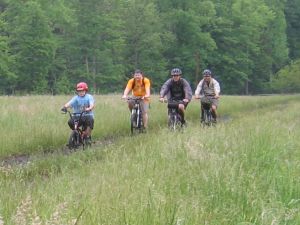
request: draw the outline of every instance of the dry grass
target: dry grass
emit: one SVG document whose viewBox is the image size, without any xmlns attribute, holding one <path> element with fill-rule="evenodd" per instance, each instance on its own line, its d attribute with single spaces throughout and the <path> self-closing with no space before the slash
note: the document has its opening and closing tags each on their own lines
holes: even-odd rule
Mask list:
<svg viewBox="0 0 300 225">
<path fill-rule="evenodd" d="M 76 225 L 78 222 L 79 218 L 75 219 L 68 220 L 67 217 L 67 209 L 68 211 L 67 203 L 65 202 L 58 204 L 55 211 L 50 216 L 49 220 L 43 221 L 36 211 L 33 207 L 31 196 L 27 196 L 24 200 L 22 200 L 20 204 L 17 208 L 16 212 L 12 219 L 12 220 L 15 225 L 28 225 L 26 224 L 35 225 L 63 225 L 61 224 L 70 225 Z M 4 221 L 0 215 L 0 225 L 4 225 Z"/>
</svg>

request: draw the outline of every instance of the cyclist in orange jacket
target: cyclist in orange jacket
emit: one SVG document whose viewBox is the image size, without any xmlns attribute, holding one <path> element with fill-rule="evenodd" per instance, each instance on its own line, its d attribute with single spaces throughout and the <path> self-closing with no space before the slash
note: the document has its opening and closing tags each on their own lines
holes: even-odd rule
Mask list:
<svg viewBox="0 0 300 225">
<path fill-rule="evenodd" d="M 134 71 L 133 78 L 130 79 L 127 84 L 123 94 L 122 99 L 126 100 L 128 95 L 130 91 L 132 91 L 132 95 L 136 97 L 142 97 L 143 101 L 141 103 L 141 109 L 143 117 L 143 123 L 145 130 L 148 126 L 148 115 L 150 96 L 150 90 L 151 84 L 149 79 L 145 77 L 142 71 L 138 69 Z M 128 103 L 129 110 L 131 111 L 133 107 L 134 102 L 129 100 Z"/>
</svg>

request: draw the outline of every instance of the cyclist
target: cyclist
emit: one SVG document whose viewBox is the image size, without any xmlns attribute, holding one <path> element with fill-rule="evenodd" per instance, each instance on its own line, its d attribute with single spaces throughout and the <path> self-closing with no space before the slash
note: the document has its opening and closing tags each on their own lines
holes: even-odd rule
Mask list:
<svg viewBox="0 0 300 225">
<path fill-rule="evenodd" d="M 148 115 L 150 96 L 150 88 L 151 84 L 149 78 L 145 77 L 142 71 L 138 69 L 137 68 L 134 72 L 133 77 L 128 82 L 124 91 L 122 98 L 126 100 L 128 95 L 130 91 L 132 91 L 132 95 L 136 97 L 142 97 L 144 101 L 141 101 L 141 110 L 143 119 L 143 123 L 144 129 L 147 129 L 148 125 Z M 134 101 L 130 100 L 129 99 L 128 104 L 129 110 L 131 111 L 134 105 Z"/>
<path fill-rule="evenodd" d="M 73 97 L 70 101 L 65 104 L 61 110 L 66 113 L 67 109 L 68 108 L 72 108 L 74 113 L 80 113 L 84 111 L 86 112 L 82 115 L 82 121 L 80 125 L 78 126 L 82 126 L 83 132 L 83 139 L 85 138 L 90 141 L 91 141 L 91 133 L 94 127 L 94 114 L 92 110 L 94 109 L 95 104 L 93 96 L 87 93 L 88 91 L 88 87 L 87 83 L 83 82 L 81 82 L 76 85 L 76 91 L 77 95 Z M 71 129 L 74 130 L 74 121 L 71 119 L 69 119 L 68 124 Z"/>
<path fill-rule="evenodd" d="M 182 119 L 182 124 L 185 124 L 185 120 L 184 116 L 185 110 L 189 102 L 191 101 L 192 97 L 192 90 L 190 85 L 187 80 L 181 77 L 182 73 L 181 69 L 177 68 L 173 68 L 171 71 L 171 76 L 173 77 L 169 79 L 165 82 L 161 88 L 160 93 L 160 102 L 164 102 L 164 97 L 167 96 L 168 101 L 173 101 L 171 100 L 179 101 L 183 101 L 178 106 L 179 113 Z"/>
<path fill-rule="evenodd" d="M 200 99 L 201 103 L 201 121 L 203 121 L 203 103 L 206 102 L 210 102 L 211 104 L 211 108 L 212 112 L 213 122 L 217 123 L 217 112 L 218 102 L 220 91 L 220 86 L 218 82 L 213 78 L 212 77 L 212 73 L 209 69 L 205 69 L 203 72 L 203 79 L 199 82 L 195 91 L 195 99 Z"/>
</svg>

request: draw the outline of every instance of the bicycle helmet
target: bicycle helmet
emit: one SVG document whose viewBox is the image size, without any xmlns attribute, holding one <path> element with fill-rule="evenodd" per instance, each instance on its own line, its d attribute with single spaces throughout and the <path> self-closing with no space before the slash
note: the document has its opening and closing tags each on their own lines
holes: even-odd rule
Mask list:
<svg viewBox="0 0 300 225">
<path fill-rule="evenodd" d="M 181 69 L 178 68 L 174 68 L 171 70 L 171 74 L 172 76 L 177 75 L 181 75 L 182 73 Z"/>
<path fill-rule="evenodd" d="M 88 87 L 87 83 L 83 82 L 81 82 L 77 84 L 76 87 L 76 91 L 88 91 Z"/>
<path fill-rule="evenodd" d="M 212 74 L 212 73 L 209 69 L 205 69 L 203 72 L 203 75 L 206 76 L 211 76 Z"/>
</svg>

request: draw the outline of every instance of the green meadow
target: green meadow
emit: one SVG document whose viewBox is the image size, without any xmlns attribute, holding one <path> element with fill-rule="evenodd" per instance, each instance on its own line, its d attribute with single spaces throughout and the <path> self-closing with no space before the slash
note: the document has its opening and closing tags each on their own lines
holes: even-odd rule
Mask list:
<svg viewBox="0 0 300 225">
<path fill-rule="evenodd" d="M 199 121 L 200 103 L 194 100 L 189 104 L 186 114 L 188 125 L 182 132 L 170 132 L 167 128 L 166 104 L 159 103 L 157 95 L 152 98 L 149 116 L 149 131 L 145 134 L 131 136 L 129 126 L 129 111 L 125 102 L 117 95 L 100 95 L 96 97 L 94 139 L 96 143 L 89 149 L 66 154 L 64 150 L 70 131 L 67 125 L 68 116 L 60 113 L 60 108 L 72 96 L 44 96 L 0 97 L 0 120 L 2 126 L 0 152 L 1 162 L 9 158 L 24 155 L 29 156 L 29 161 L 24 164 L 8 165 L 0 164 L 0 224 L 68 224 L 99 225 L 233 225 L 296 225 L 300 224 L 300 95 L 252 96 L 222 96 L 218 110 L 220 119 L 216 127 L 202 128 Z"/>
</svg>

